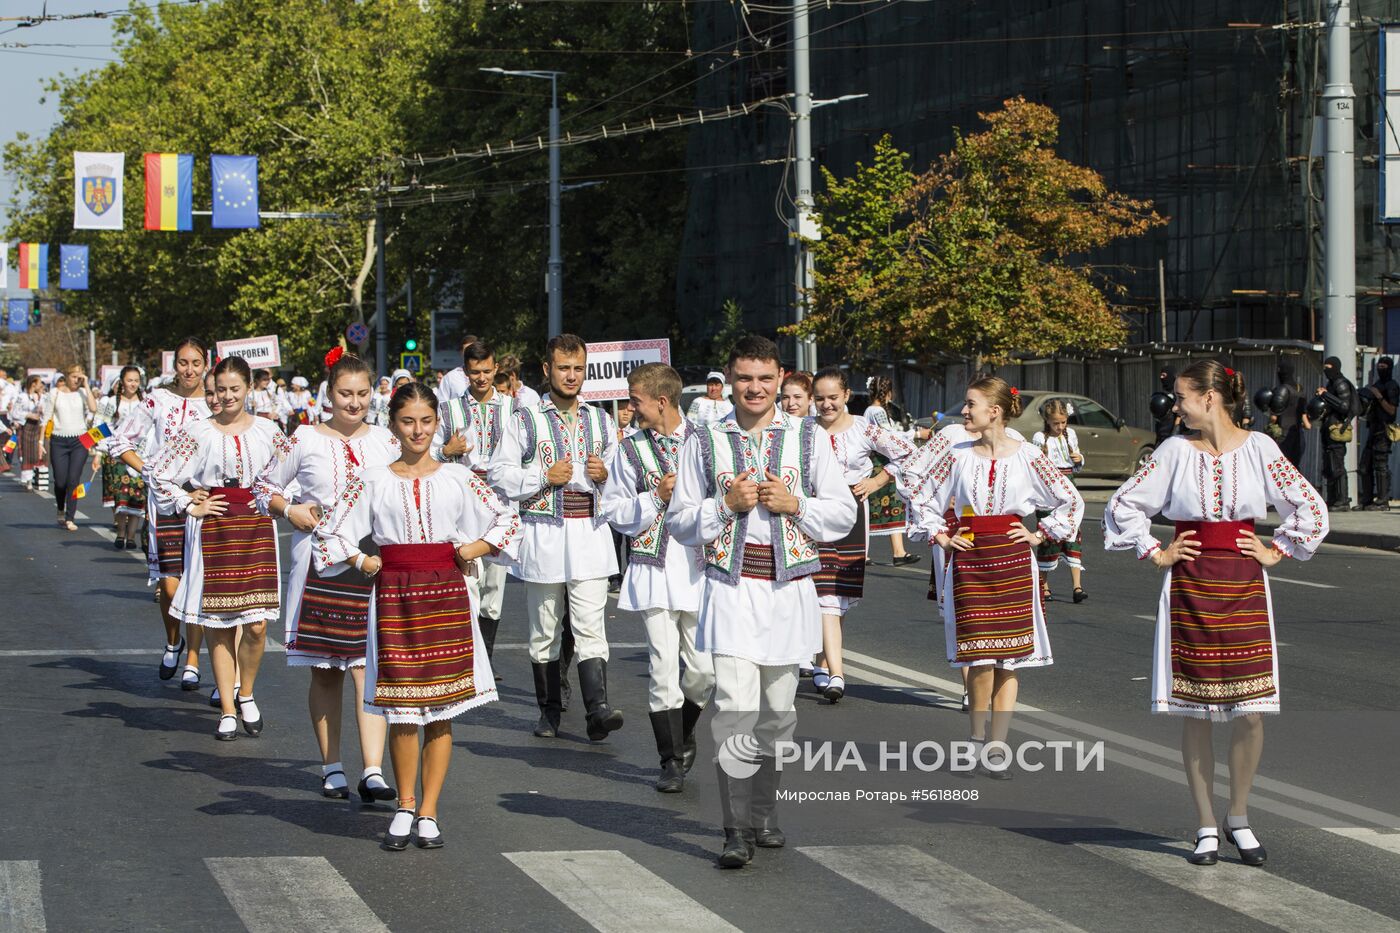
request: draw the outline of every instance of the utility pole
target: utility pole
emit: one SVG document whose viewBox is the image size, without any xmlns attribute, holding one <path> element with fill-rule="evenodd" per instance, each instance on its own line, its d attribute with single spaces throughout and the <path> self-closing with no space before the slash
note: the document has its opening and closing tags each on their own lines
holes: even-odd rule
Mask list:
<svg viewBox="0 0 1400 933">
<path fill-rule="evenodd" d="M 387 361 L 387 322 L 385 268 L 385 240 L 383 214 L 382 208 L 377 206 L 375 211 L 376 269 L 376 372 L 381 375 L 388 374 Z"/>
<path fill-rule="evenodd" d="M 811 217 L 814 205 L 812 190 L 810 51 L 808 16 L 809 0 L 793 0 L 793 38 L 792 71 L 794 102 L 794 173 L 796 185 L 795 214 L 792 230 L 796 246 L 795 259 L 795 302 L 796 320 L 799 324 L 805 316 L 806 303 L 813 283 L 813 268 L 812 257 L 801 237 L 816 233 Z M 809 338 L 798 338 L 796 364 L 798 369 L 814 373 L 817 369 L 817 355 L 815 342 Z"/>
<path fill-rule="evenodd" d="M 1324 342 L 1326 354 L 1340 359 L 1343 375 L 1356 382 L 1356 374 L 1354 149 L 1354 94 L 1350 70 L 1351 0 L 1330 0 L 1327 24 L 1327 78 L 1323 93 L 1326 135 L 1323 220 L 1325 296 Z M 1355 472 L 1356 454 L 1354 443 L 1348 445 L 1345 463 L 1347 473 Z"/>
<path fill-rule="evenodd" d="M 90 384 L 92 380 L 96 379 L 98 374 L 96 359 L 96 330 L 89 326 L 88 331 L 88 364 L 87 373 Z M 101 389 L 100 381 L 97 386 Z"/>
</svg>

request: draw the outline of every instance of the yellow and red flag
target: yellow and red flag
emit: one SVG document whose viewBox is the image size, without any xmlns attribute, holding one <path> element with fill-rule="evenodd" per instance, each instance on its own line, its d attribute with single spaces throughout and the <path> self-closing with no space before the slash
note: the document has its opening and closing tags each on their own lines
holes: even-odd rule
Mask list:
<svg viewBox="0 0 1400 933">
<path fill-rule="evenodd" d="M 48 287 L 48 244 L 20 242 L 18 246 L 18 277 L 20 289 L 44 289 Z"/>
<path fill-rule="evenodd" d="M 193 155 L 167 153 L 145 153 L 146 188 L 145 207 L 145 228 L 149 230 L 178 231 L 192 231 L 192 189 Z"/>
</svg>

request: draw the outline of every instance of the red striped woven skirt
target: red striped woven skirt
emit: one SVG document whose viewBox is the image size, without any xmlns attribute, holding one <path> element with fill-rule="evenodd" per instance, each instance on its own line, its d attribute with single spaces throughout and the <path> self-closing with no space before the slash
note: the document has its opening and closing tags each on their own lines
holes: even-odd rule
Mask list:
<svg viewBox="0 0 1400 933">
<path fill-rule="evenodd" d="M 478 694 L 474 676 L 474 649 L 470 603 L 465 580 L 454 559 L 454 546 L 445 544 L 381 545 L 380 554 L 384 566 L 376 578 L 376 666 L 373 705 L 380 707 L 418 708 L 445 707 L 474 698 Z"/>
<path fill-rule="evenodd" d="M 373 591 L 373 579 L 349 567 L 333 577 L 320 577 L 313 564 L 308 569 L 292 640 L 287 644 L 287 649 L 334 659 L 356 660 L 365 657 L 370 599 Z"/>
<path fill-rule="evenodd" d="M 1274 649 L 1263 568 L 1254 558 L 1240 553 L 1235 541 L 1243 534 L 1253 534 L 1253 521 L 1236 522 L 1176 522 L 1176 534 L 1193 531 L 1202 552 L 1192 561 L 1181 561 L 1172 567 L 1169 593 L 1171 649 L 1172 698 L 1199 704 L 1228 704 L 1275 695 L 1277 686 L 1274 680 Z"/>
<path fill-rule="evenodd" d="M 819 545 L 820 568 L 813 577 L 818 597 L 842 597 L 856 600 L 862 597 L 865 574 L 866 546 L 866 517 L 868 513 L 868 503 L 862 503 L 857 520 L 848 534 L 839 542 Z"/>
<path fill-rule="evenodd" d="M 1018 515 L 966 516 L 959 519 L 959 524 L 970 529 L 973 536 L 973 549 L 951 552 L 956 644 L 954 661 L 959 662 L 1016 660 L 1032 656 L 1034 649 L 1034 628 L 1032 551 L 1025 542 L 1013 541 L 1008 534 L 1010 525 L 1022 522 Z"/>
<path fill-rule="evenodd" d="M 170 516 L 157 514 L 155 518 L 155 561 L 159 575 L 163 577 L 169 576 L 178 577 L 183 576 L 186 517 L 179 513 Z"/>
<path fill-rule="evenodd" d="M 223 515 L 204 517 L 200 527 L 200 544 L 203 569 L 201 608 L 205 614 L 239 614 L 253 610 L 279 608 L 280 601 L 276 538 L 273 520 L 256 512 L 250 489 L 237 487 L 214 487 L 209 494 L 222 496 L 227 507 Z"/>
</svg>

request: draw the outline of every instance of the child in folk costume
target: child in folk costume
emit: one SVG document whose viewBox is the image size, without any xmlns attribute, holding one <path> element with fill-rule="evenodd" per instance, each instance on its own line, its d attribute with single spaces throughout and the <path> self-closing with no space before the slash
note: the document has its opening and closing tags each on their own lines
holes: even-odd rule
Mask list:
<svg viewBox="0 0 1400 933">
<path fill-rule="evenodd" d="M 451 720 L 465 711 L 499 698 L 476 620 L 476 602 L 465 576 L 476 573 L 481 557 L 514 552 L 520 520 L 485 483 L 462 465 L 436 462 L 429 453 L 438 424 L 436 395 L 423 383 L 409 383 L 395 392 L 390 406 L 391 428 L 400 443 L 400 458 L 387 466 L 368 467 L 350 482 L 333 509 L 314 530 L 313 565 L 322 576 L 348 566 L 372 578 L 374 590 L 370 606 L 364 709 L 387 719 L 400 804 L 383 841 L 386 850 L 403 850 L 414 835 L 420 848 L 440 848 L 444 841 L 437 820 L 439 799 L 451 758 Z M 369 555 L 360 549 L 367 536 L 378 546 L 379 555 Z M 422 800 L 416 800 L 421 760 Z M 420 753 L 419 727 L 424 733 Z"/>
<path fill-rule="evenodd" d="M 172 383 L 149 390 L 142 406 L 132 410 L 115 432 L 109 444 L 110 454 L 142 474 L 146 487 L 147 551 L 150 582 L 158 584 L 158 599 L 166 634 L 166 645 L 159 668 L 160 679 L 168 680 L 176 673 L 186 642 L 181 633 L 181 621 L 170 609 L 185 567 L 185 516 L 175 511 L 173 505 L 160 505 L 154 492 L 151 465 L 186 426 L 208 419 L 210 411 L 203 394 L 207 349 L 201 340 L 189 336 L 178 343 L 174 352 L 175 375 Z M 199 685 L 196 669 L 192 690 Z"/>
<path fill-rule="evenodd" d="M 1168 438 L 1157 448 L 1151 460 L 1113 495 L 1104 514 L 1105 545 L 1110 549 L 1132 550 L 1166 572 L 1158 602 L 1152 685 L 1152 712 L 1183 715 L 1183 760 L 1200 826 L 1189 861 L 1201 865 L 1215 864 L 1219 845 L 1212 798 L 1214 775 L 1212 720 L 1231 721 L 1229 812 L 1221 831 L 1247 865 L 1262 865 L 1267 854 L 1248 825 L 1247 800 L 1262 751 L 1264 714 L 1280 711 L 1277 647 L 1267 570 L 1285 558 L 1309 560 L 1329 530 L 1328 513 L 1319 495 L 1266 434 L 1237 428 L 1231 416 L 1245 394 L 1241 376 L 1212 360 L 1199 360 L 1175 378 L 1176 411 L 1193 434 Z M 1271 505 L 1282 519 L 1269 544 L 1254 534 L 1254 523 L 1265 518 Z M 1152 517 L 1158 514 L 1175 523 L 1175 536 L 1165 548 L 1152 536 Z"/>
<path fill-rule="evenodd" d="M 464 347 L 461 375 L 467 386 L 461 395 L 447 397 L 439 406 L 439 427 L 434 443 L 433 455 L 440 460 L 465 464 L 479 479 L 486 480 L 489 466 L 516 405 L 515 399 L 497 390 L 495 383 L 497 369 L 493 347 L 487 342 L 476 338 Z M 494 561 L 484 561 L 476 584 L 479 588 L 480 611 L 478 620 L 488 657 L 492 656 L 501 615 L 507 572 L 505 565 Z"/>
<path fill-rule="evenodd" d="M 178 620 L 205 628 L 220 697 L 221 718 L 215 736 L 222 741 L 234 740 L 240 718 L 248 735 L 259 736 L 265 723 L 254 699 L 254 687 L 265 645 L 267 622 L 276 618 L 280 612 L 278 546 L 273 520 L 256 512 L 251 486 L 268 462 L 287 456 L 288 440 L 274 422 L 251 415 L 244 407 L 253 377 L 245 360 L 227 356 L 213 369 L 219 412 L 209 419 L 188 424 L 161 452 L 151 466 L 152 488 L 161 512 L 186 515 L 184 573 L 172 599 L 171 612 Z M 243 630 L 235 651 L 235 634 Z"/>
<path fill-rule="evenodd" d="M 1031 442 L 1041 449 L 1057 469 L 1073 483 L 1073 475 L 1083 469 L 1085 460 L 1080 450 L 1076 432 L 1067 423 L 1072 410 L 1064 399 L 1051 399 L 1042 406 L 1043 430 L 1035 433 Z M 1041 598 L 1048 601 L 1051 597 L 1048 576 L 1058 565 L 1062 555 L 1070 569 L 1073 590 L 1072 597 L 1076 604 L 1087 600 L 1087 594 L 1082 587 L 1082 534 L 1077 534 L 1073 539 L 1060 542 L 1046 541 L 1037 551 L 1038 570 L 1041 575 Z"/>
<path fill-rule="evenodd" d="M 999 743 L 981 752 L 981 771 L 999 779 L 1010 778 L 1010 755 L 1005 743 L 1016 700 L 1019 668 L 1051 665 L 1052 655 L 1036 584 L 1037 570 L 1032 550 L 1045 541 L 1074 538 L 1084 514 L 1083 499 L 1038 448 L 1008 436 L 1006 423 L 1021 412 L 1017 391 L 998 377 L 981 377 L 968 386 L 963 411 L 965 425 L 978 439 L 949 446 L 926 473 L 913 473 L 927 461 L 904 468 L 919 529 L 949 553 L 948 588 L 942 603 L 949 659 L 954 667 L 971 667 L 967 682 L 970 699 L 971 741 Z M 1024 527 L 1021 518 L 1046 510 L 1035 532 Z M 950 505 L 959 518 L 955 526 L 944 512 Z M 987 729 L 987 711 L 992 712 L 990 733 Z"/>
<path fill-rule="evenodd" d="M 333 507 L 363 470 L 387 465 L 399 457 L 398 442 L 387 429 L 366 424 L 371 392 L 371 371 L 363 361 L 337 347 L 326 355 L 332 419 L 324 424 L 299 426 L 290 438 L 287 455 L 273 457 L 252 487 L 260 512 L 285 518 L 293 527 L 285 618 L 288 666 L 312 668 L 309 695 L 310 716 L 323 759 L 321 794 L 329 798 L 347 799 L 350 791 L 339 755 L 345 671 L 349 670 L 358 696 L 363 695 L 371 580 L 353 567 L 327 577 L 317 573 L 312 563 L 313 532 L 324 511 Z M 395 799 L 397 793 L 383 780 L 382 765 L 386 731 L 385 720 L 356 708 L 364 769 L 357 790 L 362 804 Z M 289 500 L 295 483 L 295 503 Z"/>
<path fill-rule="evenodd" d="M 115 517 L 115 533 L 114 546 L 118 549 L 136 549 L 136 538 L 146 506 L 145 485 L 139 470 L 134 469 L 112 454 L 112 436 L 97 444 L 101 462 L 104 502 L 110 501 Z M 99 399 L 96 423 L 107 425 L 114 434 L 122 423 L 145 403 L 141 389 L 141 372 L 136 366 L 124 366 L 109 394 Z"/>
<path fill-rule="evenodd" d="M 905 542 L 907 526 L 907 506 L 899 492 L 893 471 L 885 473 L 886 483 L 866 497 L 870 518 L 869 537 L 890 537 L 894 567 L 917 563 L 920 556 L 908 553 Z M 862 414 L 864 419 L 912 446 L 913 432 L 900 433 L 885 408 L 893 396 L 893 382 L 888 376 L 874 376 L 866 380 L 871 402 Z M 889 463 L 886 457 L 876 451 L 871 458 L 872 478 L 879 478 L 881 470 Z"/>
<path fill-rule="evenodd" d="M 673 538 L 666 513 L 673 494 L 680 449 L 694 429 L 680 412 L 679 401 L 683 386 L 679 373 L 664 364 L 648 363 L 628 372 L 629 402 L 636 430 L 620 441 L 604 493 L 604 509 L 615 529 L 631 538 L 630 557 L 619 594 L 618 608 L 643 614 L 649 652 L 649 710 L 662 770 L 655 789 L 664 793 L 679 793 L 696 755 L 694 730 L 713 689 L 713 660 L 695 647 L 703 579 L 698 553 Z"/>
<path fill-rule="evenodd" d="M 860 516 L 844 540 L 820 546 L 821 570 L 814 576 L 822 614 L 823 649 L 813 673 L 813 686 L 833 704 L 844 696 L 845 685 L 842 658 L 842 628 L 845 614 L 858 603 L 863 594 L 871 515 L 869 497 L 894 481 L 902 462 L 914 453 L 912 444 L 861 416 L 850 415 L 846 408 L 851 396 L 845 371 L 833 367 L 817 372 L 814 382 L 817 416 L 850 490 L 860 505 Z M 888 464 L 872 475 L 872 456 L 879 455 Z"/>
<path fill-rule="evenodd" d="M 571 625 L 576 640 L 580 689 L 585 700 L 588 738 L 598 742 L 623 725 L 623 713 L 608 704 L 606 667 L 609 654 L 605 624 L 608 578 L 618 570 L 611 532 L 598 501 L 617 447 L 616 429 L 606 412 L 579 399 L 587 364 L 586 344 L 576 335 L 564 334 L 549 339 L 544 357 L 550 394 L 536 406 L 521 405 L 512 416 L 489 468 L 491 485 L 517 504 L 523 526 L 519 558 L 510 569 L 526 584 L 530 629 L 530 655 L 541 716 L 533 733 L 541 738 L 557 738 L 563 702 L 560 624 Z"/>
<path fill-rule="evenodd" d="M 714 728 L 717 747 L 727 740 L 757 741 L 755 769 L 748 778 L 732 777 L 717 759 L 726 840 L 718 863 L 724 868 L 741 868 L 752 859 L 755 847 L 781 847 L 786 841 L 775 819 L 780 773 L 776 766 L 776 743 L 792 736 L 798 667 L 820 647 L 819 607 L 812 577 L 820 567 L 818 544 L 842 540 L 857 522 L 857 507 L 827 438 L 813 420 L 797 419 L 774 408 L 782 369 L 776 344 L 764 337 L 743 337 L 731 352 L 729 366 L 735 412 L 720 422 L 697 429 L 685 443 L 667 518 L 676 542 L 700 549 L 706 567 L 696 648 L 713 653 L 716 683 Z"/>
</svg>

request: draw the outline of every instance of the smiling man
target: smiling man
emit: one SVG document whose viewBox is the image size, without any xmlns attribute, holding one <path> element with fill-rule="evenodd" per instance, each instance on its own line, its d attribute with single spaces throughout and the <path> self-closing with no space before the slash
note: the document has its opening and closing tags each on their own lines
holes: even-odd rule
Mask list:
<svg viewBox="0 0 1400 933">
<path fill-rule="evenodd" d="M 752 762 L 717 760 L 726 841 L 718 863 L 725 868 L 741 868 L 752 859 L 755 847 L 781 847 L 786 841 L 774 817 L 780 774 L 776 767 L 775 744 L 792 736 L 799 665 L 821 649 L 820 609 L 812 576 L 820 567 L 817 544 L 839 541 L 852 530 L 858 509 L 826 436 L 812 419 L 797 419 L 775 408 L 782 372 L 777 346 L 766 338 L 749 335 L 735 344 L 728 366 L 734 412 L 715 424 L 696 428 L 685 443 L 667 516 L 673 536 L 683 545 L 701 549 L 705 575 L 697 639 L 697 650 L 713 653 L 715 674 L 715 737 L 718 746 L 730 737 L 755 739 L 759 757 Z"/>
</svg>

